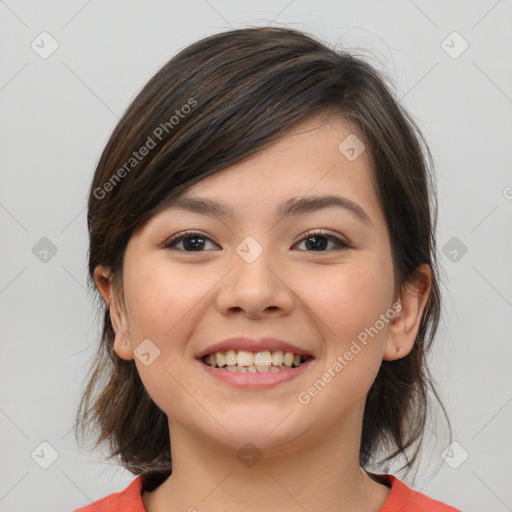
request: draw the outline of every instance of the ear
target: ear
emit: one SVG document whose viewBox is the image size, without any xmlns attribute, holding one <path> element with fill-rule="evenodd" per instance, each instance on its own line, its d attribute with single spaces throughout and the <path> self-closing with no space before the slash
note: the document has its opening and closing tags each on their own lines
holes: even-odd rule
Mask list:
<svg viewBox="0 0 512 512">
<path fill-rule="evenodd" d="M 126 314 L 122 306 L 122 302 L 118 297 L 116 291 L 113 286 L 113 282 L 111 270 L 100 265 L 95 268 L 94 275 L 94 279 L 97 287 L 103 299 L 109 308 L 111 322 L 115 333 L 114 346 L 114 350 L 119 357 L 126 360 L 130 360 L 134 358 L 131 341 L 128 330 L 128 324 Z"/>
<path fill-rule="evenodd" d="M 389 361 L 399 359 L 409 354 L 414 345 L 419 328 L 423 312 L 427 303 L 431 288 L 431 279 L 432 275 L 430 265 L 424 264 L 418 268 L 419 276 L 412 281 L 408 282 L 400 296 L 401 308 L 390 323 L 388 333 L 385 352 L 383 359 Z"/>
</svg>

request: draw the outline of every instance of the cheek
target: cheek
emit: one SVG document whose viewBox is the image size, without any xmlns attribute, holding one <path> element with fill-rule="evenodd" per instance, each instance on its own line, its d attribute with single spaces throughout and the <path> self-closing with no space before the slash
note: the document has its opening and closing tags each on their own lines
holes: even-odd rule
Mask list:
<svg viewBox="0 0 512 512">
<path fill-rule="evenodd" d="M 165 262 L 158 262 L 148 266 L 128 269 L 126 292 L 131 333 L 139 338 L 153 338 L 167 344 L 169 339 L 179 339 L 179 333 L 183 331 L 188 332 L 187 328 L 194 319 L 194 310 L 199 311 L 199 307 L 207 292 L 212 287 L 208 279 L 200 279 L 192 273 L 182 269 L 178 270 Z"/>
<path fill-rule="evenodd" d="M 331 393 L 339 403 L 349 403 L 361 400 L 369 389 L 381 365 L 386 343 L 388 327 L 395 311 L 391 309 L 393 294 L 393 277 L 390 259 L 376 257 L 369 254 L 363 257 L 332 268 L 332 272 L 323 272 L 317 287 L 308 287 L 303 283 L 304 290 L 308 289 L 312 290 L 307 303 L 321 322 L 316 322 L 320 329 L 320 337 L 324 340 L 322 364 L 318 369 L 319 387 L 328 382 L 331 390 L 323 395 L 323 401 Z"/>
<path fill-rule="evenodd" d="M 208 294 L 219 279 L 217 274 L 205 273 L 199 276 L 196 269 L 188 271 L 182 266 L 179 270 L 168 262 L 158 261 L 146 266 L 138 265 L 126 266 L 126 284 L 125 288 L 128 310 L 130 335 L 134 349 L 143 340 L 148 339 L 155 344 L 159 351 L 158 356 L 148 366 L 135 357 L 138 372 L 145 388 L 155 403 L 164 411 L 174 411 L 173 414 L 183 414 L 195 404 L 186 397 L 199 396 L 194 381 L 187 376 L 191 348 L 188 341 L 194 337 L 194 330 L 201 320 L 205 306 L 211 298 Z M 182 388 L 185 383 L 187 392 Z"/>
<path fill-rule="evenodd" d="M 307 389 L 303 389 L 298 397 L 300 404 L 311 404 L 313 410 L 330 412 L 323 415 L 326 425 L 337 421 L 338 417 L 363 402 L 378 372 L 384 353 L 388 325 L 393 317 L 394 310 L 390 309 L 392 297 L 392 281 L 379 264 L 372 265 L 366 264 L 360 267 L 351 265 L 328 276 L 323 284 L 324 294 L 313 297 L 319 300 L 320 307 L 315 309 L 315 301 L 311 302 L 313 311 L 323 321 L 316 324 L 320 326 L 320 335 L 324 341 L 324 350 L 317 369 Z"/>
<path fill-rule="evenodd" d="M 314 273 L 302 272 L 291 278 L 298 288 L 294 290 L 302 301 L 311 309 L 316 324 L 322 326 L 325 333 L 325 339 L 338 340 L 342 345 L 351 336 L 355 336 L 367 327 L 371 326 L 391 305 L 393 294 L 393 281 L 392 270 L 387 263 L 375 258 L 368 257 L 352 260 L 342 264 L 323 268 Z"/>
<path fill-rule="evenodd" d="M 376 375 L 381 364 L 385 349 L 389 324 L 393 320 L 395 311 L 392 307 L 393 291 L 393 283 L 392 270 L 381 264 L 377 264 L 372 267 L 368 266 L 358 279 L 352 281 L 353 296 L 348 300 L 346 305 L 348 314 L 353 317 L 349 320 L 340 319 L 339 332 L 343 333 L 335 347 L 343 354 L 345 372 L 348 379 L 354 379 L 358 385 L 368 388 Z"/>
</svg>

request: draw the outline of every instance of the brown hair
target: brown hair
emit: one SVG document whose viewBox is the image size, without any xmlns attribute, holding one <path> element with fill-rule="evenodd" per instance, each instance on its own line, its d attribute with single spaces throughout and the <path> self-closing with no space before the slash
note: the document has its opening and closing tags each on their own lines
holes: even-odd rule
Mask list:
<svg viewBox="0 0 512 512">
<path fill-rule="evenodd" d="M 405 358 L 383 362 L 368 394 L 364 413 L 359 464 L 364 467 L 393 459 L 398 455 L 406 455 L 405 469 L 411 469 L 417 457 L 425 428 L 429 388 L 438 400 L 425 358 L 436 332 L 440 315 L 440 295 L 435 237 L 437 211 L 431 155 L 419 128 L 389 90 L 386 76 L 364 60 L 347 51 L 338 51 L 302 32 L 283 28 L 246 28 L 217 34 L 203 39 L 182 50 L 154 75 L 128 108 L 109 139 L 95 171 L 88 200 L 89 260 L 89 285 L 95 291 L 94 270 L 99 264 L 112 271 L 114 288 L 122 294 L 123 257 L 130 237 L 144 222 L 166 207 L 167 203 L 191 185 L 269 146 L 297 123 L 321 112 L 335 113 L 355 126 L 370 155 L 374 184 L 389 229 L 395 279 L 399 291 L 418 275 L 419 264 L 427 263 L 432 269 L 431 289 L 413 349 Z M 114 334 L 108 305 L 100 301 L 103 313 L 101 341 L 77 415 L 77 431 L 96 427 L 95 447 L 108 441 L 111 457 L 118 457 L 124 467 L 135 474 L 151 469 L 172 467 L 167 418 L 149 397 L 139 377 L 134 361 L 122 360 L 113 351 Z"/>
</svg>

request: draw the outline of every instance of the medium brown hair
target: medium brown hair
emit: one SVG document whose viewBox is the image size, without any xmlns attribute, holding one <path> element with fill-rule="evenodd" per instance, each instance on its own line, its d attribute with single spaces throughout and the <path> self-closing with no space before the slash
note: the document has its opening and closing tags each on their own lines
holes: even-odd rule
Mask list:
<svg viewBox="0 0 512 512">
<path fill-rule="evenodd" d="M 405 469 L 411 469 L 417 457 L 425 428 L 429 388 L 436 394 L 425 358 L 438 327 L 440 312 L 440 294 L 435 235 L 437 205 L 431 153 L 417 125 L 393 95 L 384 74 L 353 53 L 332 48 L 312 36 L 289 28 L 248 28 L 224 32 L 203 39 L 182 50 L 156 73 L 132 102 L 114 130 L 102 154 L 91 185 L 88 202 L 89 258 L 89 285 L 95 293 L 94 271 L 99 264 L 112 272 L 114 289 L 122 295 L 123 258 L 127 244 L 134 232 L 191 185 L 266 148 L 298 123 L 320 113 L 333 113 L 352 124 L 363 141 L 371 161 L 371 175 L 389 229 L 394 275 L 398 291 L 420 276 L 417 268 L 426 262 L 432 270 L 431 289 L 412 351 L 405 357 L 392 361 L 383 361 L 365 402 L 359 464 L 364 467 L 391 460 L 398 455 L 406 455 Z M 108 441 L 111 457 L 118 457 L 123 467 L 136 474 L 149 469 L 172 467 L 167 417 L 149 397 L 140 379 L 134 361 L 122 360 L 113 350 L 114 333 L 108 305 L 99 300 L 103 318 L 101 340 L 77 414 L 77 431 L 96 429 L 95 447 Z"/>
</svg>

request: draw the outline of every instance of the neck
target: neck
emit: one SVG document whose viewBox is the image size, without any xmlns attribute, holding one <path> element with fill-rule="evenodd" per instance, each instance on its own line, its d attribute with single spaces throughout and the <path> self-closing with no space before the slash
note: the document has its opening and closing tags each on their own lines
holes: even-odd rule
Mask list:
<svg viewBox="0 0 512 512">
<path fill-rule="evenodd" d="M 389 494 L 389 488 L 372 480 L 359 466 L 359 443 L 354 435 L 360 432 L 360 426 L 349 420 L 342 429 L 316 438 L 322 441 L 306 444 L 302 439 L 288 445 L 287 449 L 258 451 L 253 460 L 249 458 L 250 452 L 231 448 L 215 443 L 209 438 L 202 437 L 179 425 L 170 425 L 173 470 L 171 476 L 154 491 L 143 495 L 146 512 L 173 511 L 205 512 L 222 510 L 228 512 L 243 510 L 248 512 L 265 510 L 282 512 L 306 510 L 314 510 L 378 512 Z"/>
</svg>

